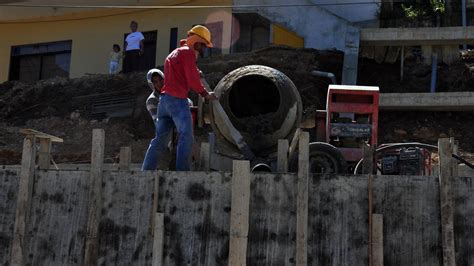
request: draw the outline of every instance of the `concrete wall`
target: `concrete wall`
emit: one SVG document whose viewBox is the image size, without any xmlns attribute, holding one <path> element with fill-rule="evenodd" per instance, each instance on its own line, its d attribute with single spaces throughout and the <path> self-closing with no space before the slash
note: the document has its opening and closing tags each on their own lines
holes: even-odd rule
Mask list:
<svg viewBox="0 0 474 266">
<path fill-rule="evenodd" d="M 151 265 L 152 247 L 151 225 L 153 185 L 155 176 L 159 175 L 159 199 L 158 210 L 165 213 L 164 261 L 166 265 L 227 265 L 230 221 L 231 174 L 219 172 L 133 172 L 105 171 L 103 178 L 103 207 L 99 230 L 99 264 Z M 442 265 L 438 177 L 392 176 L 376 176 L 374 180 L 374 212 L 384 216 L 384 265 Z M 36 175 L 30 220 L 27 227 L 27 263 L 34 265 L 82 265 L 87 218 L 89 171 L 38 171 Z M 367 265 L 367 176 L 314 176 L 309 179 L 309 195 L 308 260 L 311 265 Z M 296 207 L 296 176 L 292 174 L 259 174 L 251 176 L 250 220 L 247 260 L 247 264 L 290 265 L 295 263 Z M 474 259 L 474 177 L 454 177 L 456 258 L 458 265 L 473 265 Z M 18 171 L 0 170 L 0 264 L 8 264 L 13 228 L 19 175 Z"/>
<path fill-rule="evenodd" d="M 381 0 L 375 0 L 371 1 L 363 0 L 334 0 L 330 1 L 324 0 L 312 0 L 313 3 L 318 4 L 322 4 L 321 7 L 359 26 L 365 27 L 367 26 L 374 27 L 378 27 L 378 15 L 380 11 Z"/>
<path fill-rule="evenodd" d="M 342 51 L 345 51 L 345 38 L 348 28 L 353 27 L 349 22 L 318 6 L 296 6 L 292 7 L 252 7 L 247 9 L 243 8 L 234 9 L 234 13 L 242 12 L 246 13 L 251 12 L 256 12 L 267 18 L 272 22 L 280 24 L 286 28 L 296 33 L 306 40 L 304 44 L 306 48 L 324 49 L 331 49 L 335 48 Z M 289 2 L 282 0 L 263 0 L 258 2 L 261 5 L 283 5 L 294 4 L 313 5 L 312 1 L 306 0 L 297 0 Z M 254 5 L 256 2 L 249 0 L 233 0 L 234 5 Z"/>
<path fill-rule="evenodd" d="M 474 110 L 474 92 L 439 92 L 437 93 L 384 93 L 380 94 L 380 99 L 379 106 L 380 110 L 411 110 L 434 111 L 470 111 Z"/>
<path fill-rule="evenodd" d="M 70 72 L 70 77 L 79 77 L 87 73 L 108 73 L 108 57 L 113 43 L 123 45 L 124 34 L 130 32 L 129 26 L 130 20 L 136 20 L 139 24 L 139 31 L 157 31 L 156 65 L 162 65 L 165 58 L 169 54 L 170 28 L 178 27 L 178 40 L 186 37 L 186 32 L 195 24 L 209 23 L 223 21 L 222 47 L 223 53 L 228 53 L 230 45 L 232 16 L 231 9 L 175 9 L 173 10 L 145 10 L 95 11 L 87 14 L 87 19 L 83 18 L 84 14 L 49 18 L 58 21 L 54 22 L 12 22 L 0 23 L 0 31 L 3 36 L 0 40 L 0 83 L 8 80 L 10 61 L 11 46 L 68 40 L 72 40 L 72 46 Z M 227 5 L 232 4 L 230 0 L 211 1 L 203 0 L 196 0 L 195 4 L 211 4 Z"/>
<path fill-rule="evenodd" d="M 20 170 L 2 170 L 0 173 L 0 265 L 6 265 L 9 260 L 11 249 L 11 242 L 13 238 L 15 216 L 17 201 L 17 197 L 19 186 L 19 180 Z"/>
</svg>

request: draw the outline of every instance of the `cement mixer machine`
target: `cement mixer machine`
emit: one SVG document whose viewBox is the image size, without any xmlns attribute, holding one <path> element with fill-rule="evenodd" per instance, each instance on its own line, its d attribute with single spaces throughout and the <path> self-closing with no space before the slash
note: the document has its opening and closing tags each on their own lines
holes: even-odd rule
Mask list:
<svg viewBox="0 0 474 266">
<path fill-rule="evenodd" d="M 214 91 L 219 98 L 219 104 L 212 106 L 210 111 L 211 123 L 214 133 L 210 140 L 213 152 L 211 158 L 211 168 L 218 170 L 230 170 L 233 159 L 246 159 L 251 161 L 255 169 L 276 170 L 277 143 L 279 139 L 287 139 L 291 142 L 302 121 L 302 103 L 298 90 L 292 81 L 280 71 L 269 67 L 254 65 L 240 68 L 229 73 L 219 82 Z M 326 110 L 316 111 L 316 128 L 309 129 L 312 142 L 309 145 L 311 173 L 359 173 L 363 156 L 363 147 L 369 145 L 377 147 L 376 159 L 378 171 L 384 174 L 397 174 L 418 175 L 429 174 L 431 169 L 430 151 L 438 147 L 419 143 L 397 143 L 377 146 L 378 132 L 379 87 L 330 85 L 327 94 Z M 290 158 L 290 172 L 297 169 L 297 155 Z"/>
</svg>

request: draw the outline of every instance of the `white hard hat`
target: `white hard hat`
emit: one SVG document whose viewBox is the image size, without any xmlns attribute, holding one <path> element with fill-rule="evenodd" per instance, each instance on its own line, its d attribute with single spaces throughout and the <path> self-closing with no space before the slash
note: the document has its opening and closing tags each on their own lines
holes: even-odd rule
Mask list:
<svg viewBox="0 0 474 266">
<path fill-rule="evenodd" d="M 154 68 L 152 69 L 150 69 L 147 74 L 146 77 L 149 87 L 153 90 L 155 89 L 153 84 L 152 81 L 152 77 L 154 73 L 158 73 L 158 76 L 159 74 L 164 81 L 164 75 L 162 71 L 158 69 Z"/>
</svg>

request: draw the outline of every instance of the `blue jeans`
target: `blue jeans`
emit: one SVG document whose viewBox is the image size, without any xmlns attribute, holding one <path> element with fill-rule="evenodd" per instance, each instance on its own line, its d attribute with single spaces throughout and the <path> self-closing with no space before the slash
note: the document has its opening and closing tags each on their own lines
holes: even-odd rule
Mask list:
<svg viewBox="0 0 474 266">
<path fill-rule="evenodd" d="M 158 117 L 155 123 L 156 131 L 156 136 L 151 142 L 145 156 L 142 168 L 142 170 L 156 170 L 157 166 L 157 161 L 166 148 L 167 137 L 175 125 L 178 133 L 178 141 L 176 155 L 176 171 L 190 171 L 190 163 L 193 140 L 192 118 L 187 99 L 178 98 L 164 94 L 160 96 L 158 107 Z"/>
</svg>

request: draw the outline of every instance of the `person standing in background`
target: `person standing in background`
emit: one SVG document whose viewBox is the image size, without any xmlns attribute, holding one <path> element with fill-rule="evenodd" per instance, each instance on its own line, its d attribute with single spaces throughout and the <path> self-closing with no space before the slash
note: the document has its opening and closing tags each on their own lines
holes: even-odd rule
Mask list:
<svg viewBox="0 0 474 266">
<path fill-rule="evenodd" d="M 126 36 L 125 43 L 125 56 L 123 64 L 123 73 L 127 73 L 139 70 L 140 66 L 140 58 L 144 53 L 144 37 L 141 32 L 137 31 L 138 27 L 138 23 L 135 21 L 131 21 L 130 25 L 131 33 Z"/>
<path fill-rule="evenodd" d="M 114 44 L 113 47 L 113 49 L 110 54 L 109 59 L 110 59 L 109 66 L 109 74 L 117 74 L 119 69 L 119 65 L 120 61 L 123 57 L 123 55 L 120 51 L 121 49 L 119 45 L 118 44 Z"/>
</svg>

